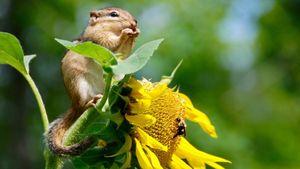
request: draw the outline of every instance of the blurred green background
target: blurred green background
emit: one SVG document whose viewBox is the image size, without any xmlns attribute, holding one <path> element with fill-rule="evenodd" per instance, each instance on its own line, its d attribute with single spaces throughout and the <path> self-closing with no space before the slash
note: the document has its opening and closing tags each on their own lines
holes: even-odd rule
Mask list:
<svg viewBox="0 0 300 169">
<path fill-rule="evenodd" d="M 234 164 L 223 164 L 228 169 L 295 169 L 300 167 L 300 138 L 299 134 L 300 120 L 300 56 L 300 0 L 294 0 L 277 1 L 273 0 L 230 0 L 187 0 L 159 1 L 133 0 L 129 1 L 39 0 L 0 0 L 0 31 L 10 32 L 19 38 L 26 54 L 37 54 L 37 58 L 32 61 L 31 68 L 31 74 L 37 85 L 43 97 L 51 121 L 58 117 L 68 108 L 70 103 L 64 88 L 60 71 L 60 62 L 66 49 L 54 41 L 54 37 L 71 40 L 80 35 L 87 23 L 89 15 L 89 11 L 109 6 L 121 7 L 129 11 L 137 18 L 142 33 L 137 42 L 137 46 L 154 39 L 164 37 L 165 40 L 148 64 L 137 76 L 150 78 L 154 81 L 159 80 L 160 76 L 169 74 L 179 61 L 183 59 L 183 63 L 176 75 L 174 85 L 179 85 L 182 92 L 190 96 L 196 107 L 208 114 L 215 126 L 220 137 L 216 140 L 203 133 L 196 124 L 188 123 L 187 136 L 192 143 L 200 149 L 225 158 L 231 160 Z M 0 65 L 0 169 L 40 169 L 44 167 L 42 125 L 36 102 L 30 89 L 21 75 L 11 67 Z"/>
</svg>

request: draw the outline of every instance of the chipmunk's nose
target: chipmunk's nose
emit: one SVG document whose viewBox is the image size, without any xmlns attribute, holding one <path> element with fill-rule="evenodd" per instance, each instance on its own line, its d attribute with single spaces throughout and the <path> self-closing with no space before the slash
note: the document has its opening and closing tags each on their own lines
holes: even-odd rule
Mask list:
<svg viewBox="0 0 300 169">
<path fill-rule="evenodd" d="M 137 22 L 138 21 L 134 20 L 135 21 L 130 23 L 130 28 L 134 31 L 136 31 L 137 26 Z"/>
</svg>

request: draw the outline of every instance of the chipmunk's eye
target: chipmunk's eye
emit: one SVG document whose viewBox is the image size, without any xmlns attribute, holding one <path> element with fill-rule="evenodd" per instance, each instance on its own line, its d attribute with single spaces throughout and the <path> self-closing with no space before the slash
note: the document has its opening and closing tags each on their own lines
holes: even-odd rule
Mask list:
<svg viewBox="0 0 300 169">
<path fill-rule="evenodd" d="M 109 15 L 112 17 L 119 17 L 119 13 L 115 11 L 111 12 Z"/>
</svg>

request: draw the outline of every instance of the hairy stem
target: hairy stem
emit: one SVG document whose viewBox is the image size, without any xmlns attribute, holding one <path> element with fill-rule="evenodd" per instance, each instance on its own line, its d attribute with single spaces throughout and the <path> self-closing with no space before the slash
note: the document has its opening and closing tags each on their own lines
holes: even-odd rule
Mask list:
<svg viewBox="0 0 300 169">
<path fill-rule="evenodd" d="M 44 156 L 46 160 L 45 163 L 45 169 L 62 169 L 63 165 L 63 161 L 58 157 L 51 153 L 48 148 L 45 148 L 44 151 Z"/>
</svg>

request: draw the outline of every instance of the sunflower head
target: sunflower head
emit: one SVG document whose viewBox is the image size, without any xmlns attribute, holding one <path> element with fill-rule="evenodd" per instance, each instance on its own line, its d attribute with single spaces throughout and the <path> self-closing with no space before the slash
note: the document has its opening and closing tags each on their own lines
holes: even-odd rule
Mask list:
<svg viewBox="0 0 300 169">
<path fill-rule="evenodd" d="M 128 85 L 132 88 L 132 92 L 130 96 L 132 98 L 129 104 L 131 110 L 127 116 L 136 117 L 141 117 L 148 116 L 155 120 L 151 123 L 148 124 L 144 122 L 148 120 L 146 120 L 135 118 L 137 119 L 127 118 L 133 124 L 134 124 L 144 131 L 150 136 L 154 138 L 168 148 L 168 151 L 164 151 L 156 149 L 155 148 L 151 149 L 157 156 L 159 160 L 162 165 L 166 165 L 170 159 L 176 148 L 180 140 L 178 133 L 180 121 L 177 119 L 183 119 L 185 110 L 185 108 L 180 98 L 178 93 L 167 87 L 167 83 L 152 83 L 146 80 L 139 81 L 131 79 Z M 143 124 L 138 124 L 137 120 Z M 139 138 L 138 134 L 134 135 Z"/>
<path fill-rule="evenodd" d="M 175 168 L 182 165 L 191 166 L 205 166 L 205 162 L 207 161 L 211 164 L 215 164 L 215 162 L 228 162 L 227 160 L 213 156 L 205 160 L 199 164 L 193 160 L 195 156 L 202 157 L 204 152 L 199 151 L 187 142 L 183 137 L 185 134 L 185 120 L 186 118 L 199 124 L 203 129 L 206 132 L 213 137 L 217 137 L 214 127 L 211 123 L 206 115 L 193 107 L 192 103 L 188 97 L 168 87 L 168 83 L 160 82 L 152 83 L 144 79 L 140 81 L 132 78 L 128 82 L 127 86 L 131 88 L 131 92 L 128 98 L 128 108 L 125 117 L 130 124 L 132 124 L 132 137 L 135 141 L 136 145 L 135 149 L 136 155 L 141 168 L 161 168 L 166 167 Z M 190 154 L 190 152 L 183 152 L 182 147 L 194 150 L 194 154 Z M 188 164 L 181 160 L 183 159 L 187 160 Z"/>
</svg>

